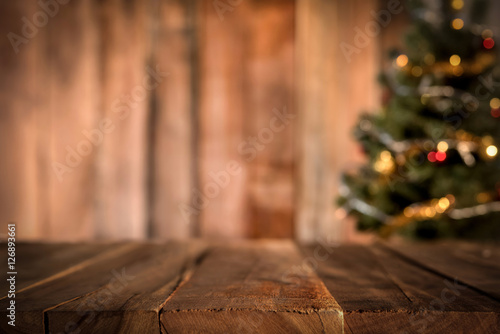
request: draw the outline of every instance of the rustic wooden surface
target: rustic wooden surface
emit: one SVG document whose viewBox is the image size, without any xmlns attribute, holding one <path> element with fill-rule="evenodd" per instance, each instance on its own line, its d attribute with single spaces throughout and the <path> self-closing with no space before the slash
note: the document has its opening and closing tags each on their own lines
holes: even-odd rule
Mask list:
<svg viewBox="0 0 500 334">
<path fill-rule="evenodd" d="M 103 239 L 188 238 L 192 237 L 293 238 L 310 241 L 323 234 L 338 234 L 338 224 L 331 224 L 333 213 L 331 201 L 342 162 L 350 158 L 355 144 L 344 145 L 351 125 L 362 108 L 372 107 L 377 100 L 375 74 L 379 50 L 377 38 L 349 65 L 339 51 L 339 41 L 352 42 L 355 26 L 363 27 L 372 18 L 370 11 L 377 8 L 379 0 L 299 0 L 73 0 L 58 6 L 58 10 L 16 54 L 7 36 L 10 32 L 22 36 L 23 18 L 31 22 L 34 15 L 43 11 L 38 3 L 0 1 L 0 66 L 2 73 L 0 80 L 0 153 L 8 158 L 0 167 L 0 235 L 5 234 L 7 223 L 18 222 L 18 236 L 24 240 L 73 241 Z M 55 162 L 66 165 L 67 147 L 76 150 L 87 141 L 83 132 L 96 130 L 104 119 L 110 119 L 114 126 L 92 150 L 59 179 L 53 168 Z M 204 208 L 196 207 L 196 195 L 212 182 L 211 173 L 223 172 L 231 159 L 237 161 L 242 169 Z M 256 151 L 250 137 L 267 136 L 274 109 L 282 110 L 285 106 L 296 118 Z M 129 100 L 136 86 L 142 85 L 147 69 L 156 67 L 171 74 L 134 104 Z M 184 217 L 179 205 L 191 206 L 197 212 Z M 258 154 L 245 153 L 237 148 L 247 142 L 245 150 Z"/>
<path fill-rule="evenodd" d="M 9 333 L 223 333 L 497 333 L 500 325 L 500 246 L 450 242 L 435 244 L 376 244 L 368 246 L 297 245 L 290 241 L 263 240 L 224 244 L 199 241 L 155 243 L 46 244 L 26 243 L 17 245 L 16 328 L 6 325 L 7 287 L 6 279 L 1 279 L 0 317 L 0 332 Z M 1 244 L 0 263 L 6 263 L 6 244 Z"/>
</svg>

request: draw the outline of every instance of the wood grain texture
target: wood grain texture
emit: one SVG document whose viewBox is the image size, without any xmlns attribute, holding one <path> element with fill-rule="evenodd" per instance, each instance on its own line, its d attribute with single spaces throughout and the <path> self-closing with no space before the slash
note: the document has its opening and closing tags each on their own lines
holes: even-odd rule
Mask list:
<svg viewBox="0 0 500 334">
<path fill-rule="evenodd" d="M 187 242 L 100 244 L 18 244 L 16 310 L 16 328 L 0 321 L 0 333 L 62 333 L 66 332 L 95 333 L 219 333 L 223 332 L 270 333 L 497 333 L 500 322 L 500 302 L 479 284 L 484 281 L 492 285 L 500 281 L 493 273 L 498 269 L 499 246 L 457 243 L 344 246 L 319 245 L 297 246 L 291 242 L 267 240 L 247 242 L 217 243 L 195 240 Z M 460 270 L 473 271 L 469 265 L 477 267 L 475 276 L 466 278 L 469 282 L 462 282 L 462 275 L 456 280 L 453 274 Z M 5 296 L 0 299 L 0 316 L 5 318 L 8 300 Z M 434 254 L 423 263 L 415 258 L 421 254 Z M 436 263 L 447 263 L 449 267 L 429 268 Z M 0 245 L 0 251 L 5 251 L 5 245 Z"/>
<path fill-rule="evenodd" d="M 92 293 L 83 296 L 76 300 L 70 301 L 47 311 L 46 316 L 47 326 L 52 333 L 64 332 L 69 326 L 74 331 L 78 330 L 84 333 L 159 333 L 159 313 L 163 305 L 183 278 L 185 271 L 190 270 L 203 255 L 205 247 L 202 243 L 184 243 L 172 242 L 166 245 L 156 245 L 148 250 L 148 256 L 126 266 L 126 276 L 131 278 L 116 282 L 110 281 Z"/>
<path fill-rule="evenodd" d="M 318 259 L 318 273 L 331 293 L 344 311 L 345 327 L 347 333 L 434 333 L 438 332 L 485 333 L 495 333 L 500 318 L 499 309 L 500 304 L 491 298 L 458 283 L 451 277 L 437 275 L 397 256 L 380 247 L 344 246 L 333 249 L 315 246 L 305 249 L 306 254 Z M 434 252 L 434 257 L 441 257 L 440 252 Z M 318 256 L 313 254 L 320 254 L 324 261 L 320 261 Z M 326 259 L 323 254 L 330 254 Z"/>
<path fill-rule="evenodd" d="M 59 274 L 63 271 L 72 269 L 86 263 L 99 254 L 116 246 L 116 244 L 95 244 L 91 246 L 81 243 L 76 244 L 72 243 L 44 244 L 34 243 L 29 244 L 22 244 L 16 248 L 16 270 L 19 274 L 16 281 L 16 291 L 20 291 L 40 282 Z M 1 263 L 7 263 L 7 249 L 6 244 L 0 244 L 0 259 Z M 8 285 L 6 280 L 0 281 L 0 295 L 5 298 Z"/>
<path fill-rule="evenodd" d="M 335 301 L 318 278 L 310 268 L 302 268 L 303 257 L 298 250 L 291 242 L 262 241 L 215 248 L 192 274 L 191 278 L 183 283 L 164 306 L 161 315 L 162 330 L 166 333 L 177 332 L 198 332 L 213 333 L 232 331 L 236 328 L 249 332 L 260 333 L 268 333 L 325 332 L 338 333 L 342 331 L 342 314 Z M 297 273 L 294 269 L 299 267 L 303 270 Z"/>
<path fill-rule="evenodd" d="M 23 17 L 30 20 L 37 9 L 36 3 L 26 2 L 1 2 L 0 7 L 1 18 L 0 23 L 0 33 L 2 37 L 0 43 L 0 61 L 2 73 L 0 83 L 0 155 L 4 157 L 0 174 L 0 236 L 6 237 L 8 223 L 14 222 L 19 223 L 16 231 L 26 239 L 34 239 L 43 234 L 45 225 L 40 217 L 45 204 L 41 199 L 39 185 L 40 179 L 37 149 L 47 150 L 47 142 L 38 143 L 39 132 L 37 126 L 43 117 L 47 117 L 46 91 L 38 89 L 40 85 L 46 82 L 44 67 L 46 59 L 43 55 L 46 41 L 46 30 L 34 27 L 36 30 L 23 29 Z M 24 30 L 30 34 L 25 37 Z"/>
<path fill-rule="evenodd" d="M 251 138 L 256 138 L 257 144 L 253 154 L 243 154 L 249 170 L 248 201 L 250 214 L 249 219 L 253 222 L 249 236 L 256 238 L 291 238 L 293 234 L 293 224 L 292 220 L 294 195 L 293 173 L 294 161 L 294 148 L 293 139 L 296 122 L 293 96 L 295 80 L 294 66 L 295 20 L 296 8 L 294 0 L 274 0 L 272 1 L 251 1 L 249 10 L 243 18 L 236 8 L 233 16 L 240 16 L 245 22 L 245 66 L 243 75 L 245 108 L 244 121 L 244 132 L 246 142 Z M 251 146 L 249 143 L 243 146 L 246 152 Z"/>
<path fill-rule="evenodd" d="M 296 238 L 303 242 L 315 242 L 321 235 L 341 240 L 348 238 L 342 222 L 335 215 L 335 208 L 331 202 L 338 194 L 341 173 L 363 159 L 361 152 L 356 146 L 354 140 L 348 140 L 360 113 L 367 110 L 374 110 L 379 105 L 379 89 L 375 82 L 379 64 L 380 52 L 377 36 L 370 38 L 364 47 L 359 47 L 359 52 L 347 56 L 342 50 L 342 45 L 356 46 L 356 37 L 358 29 L 364 30 L 366 23 L 374 21 L 371 12 L 378 10 L 379 0 L 332 1 L 314 0 L 299 0 L 297 4 L 296 38 L 297 104 L 296 158 L 297 164 L 297 173 L 295 183 L 297 190 L 295 208 L 296 230 Z"/>
<path fill-rule="evenodd" d="M 195 1 L 159 1 L 153 8 L 153 23 L 156 27 L 153 38 L 153 64 L 169 74 L 154 90 L 151 126 L 152 173 L 151 188 L 151 226 L 152 236 L 156 238 L 186 238 L 193 235 L 197 230 L 198 216 L 189 214 L 181 210 L 182 205 L 192 206 L 192 190 L 195 186 L 196 160 L 195 150 L 196 138 L 196 116 L 193 111 L 197 100 L 193 90 L 196 84 L 196 68 L 193 61 L 196 49 L 195 32 Z"/>
<path fill-rule="evenodd" d="M 232 11 L 227 11 L 220 17 L 211 1 L 200 1 L 199 23 L 197 27 L 197 33 L 199 44 L 199 107 L 199 133 L 198 137 L 199 157 L 198 173 L 200 182 L 191 194 L 192 203 L 200 203 L 195 207 L 200 221 L 200 235 L 204 237 L 236 237 L 241 238 L 247 236 L 249 228 L 248 223 L 247 189 L 248 169 L 237 149 L 238 145 L 244 140 L 243 129 L 246 109 L 244 97 L 245 91 L 244 79 L 245 67 L 245 25 L 248 14 L 249 1 L 243 1 Z M 240 167 L 234 175 L 228 174 L 227 166 L 232 160 Z M 216 175 L 223 175 L 220 181 L 213 180 Z"/>
<path fill-rule="evenodd" d="M 453 242 L 435 245 L 415 244 L 408 244 L 396 246 L 392 246 L 388 245 L 395 253 L 403 255 L 408 259 L 423 267 L 464 283 L 491 297 L 500 303 L 500 286 L 498 283 L 500 279 L 500 254 L 497 247 L 485 245 L 485 246 Z"/>
<path fill-rule="evenodd" d="M 118 280 L 118 277 L 128 277 L 121 273 L 134 263 L 147 260 L 154 250 L 155 245 L 141 245 L 132 243 L 118 247 L 101 254 L 85 266 L 62 276 L 16 294 L 16 325 L 14 329 L 5 322 L 0 322 L 0 329 L 12 333 L 32 333 L 43 332 L 45 328 L 44 312 L 59 305 L 93 292 L 106 284 Z M 0 304 L 2 310 L 0 316 L 6 318 L 7 299 L 1 299 Z"/>
<path fill-rule="evenodd" d="M 147 143 L 147 124 L 151 86 L 155 81 L 148 70 L 148 59 L 150 51 L 150 35 L 148 20 L 151 8 L 149 2 L 136 0 L 130 1 L 120 0 L 98 2 L 101 28 L 100 32 L 101 100 L 100 107 L 102 111 L 97 125 L 106 124 L 102 142 L 99 146 L 99 155 L 96 167 L 96 176 L 98 187 L 95 196 L 97 210 L 96 237 L 109 239 L 129 238 L 140 239 L 147 235 Z"/>
<path fill-rule="evenodd" d="M 48 207 L 47 224 L 45 234 L 48 239 L 69 241 L 87 239 L 94 237 L 96 213 L 93 195 L 95 191 L 95 172 L 97 149 L 86 138 L 82 131 L 94 129 L 99 117 L 97 112 L 99 104 L 98 49 L 98 33 L 96 9 L 92 1 L 74 1 L 60 7 L 58 14 L 51 18 L 46 27 L 48 36 L 46 51 L 43 55 L 48 71 L 47 81 L 42 85 L 47 86 L 50 112 L 48 126 L 40 131 L 47 131 L 47 137 L 40 155 L 46 155 L 47 174 L 41 177 L 47 179 L 47 185 L 42 194 L 49 199 L 43 204 Z"/>
</svg>

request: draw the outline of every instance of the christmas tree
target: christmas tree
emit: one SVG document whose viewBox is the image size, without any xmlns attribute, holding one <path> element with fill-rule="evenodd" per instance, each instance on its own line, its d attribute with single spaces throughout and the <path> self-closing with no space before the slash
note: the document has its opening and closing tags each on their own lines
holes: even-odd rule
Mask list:
<svg viewBox="0 0 500 334">
<path fill-rule="evenodd" d="M 338 202 L 342 209 L 357 217 L 359 228 L 376 230 L 385 236 L 395 231 L 417 238 L 449 237 L 498 238 L 500 233 L 500 162 L 497 158 L 497 145 L 500 141 L 500 68 L 497 63 L 497 55 L 493 33 L 483 24 L 488 10 L 488 0 L 478 0 L 467 2 L 460 0 L 440 1 L 407 1 L 407 7 L 413 22 L 405 38 L 405 51 L 391 51 L 392 66 L 380 76 L 386 98 L 379 113 L 362 115 L 355 130 L 355 135 L 367 157 L 367 163 L 354 172 L 344 174 Z"/>
</svg>

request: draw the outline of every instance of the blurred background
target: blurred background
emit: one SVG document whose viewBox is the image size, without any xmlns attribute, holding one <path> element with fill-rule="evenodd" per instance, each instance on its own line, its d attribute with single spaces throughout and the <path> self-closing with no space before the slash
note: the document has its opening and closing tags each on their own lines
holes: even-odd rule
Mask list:
<svg viewBox="0 0 500 334">
<path fill-rule="evenodd" d="M 399 43 L 409 17 L 397 0 L 183 0 L 43 0 L 39 1 L 4 1 L 0 6 L 1 56 L 0 99 L 0 219 L 3 235 L 8 223 L 17 223 L 18 238 L 26 240 L 77 240 L 212 237 L 217 238 L 293 238 L 307 242 L 326 237 L 340 241 L 361 239 L 350 220 L 334 213 L 341 172 L 363 162 L 363 155 L 350 133 L 362 111 L 376 110 L 383 98 L 375 77 L 387 64 L 386 53 Z M 498 34 L 500 3 L 494 1 L 490 28 Z"/>
</svg>

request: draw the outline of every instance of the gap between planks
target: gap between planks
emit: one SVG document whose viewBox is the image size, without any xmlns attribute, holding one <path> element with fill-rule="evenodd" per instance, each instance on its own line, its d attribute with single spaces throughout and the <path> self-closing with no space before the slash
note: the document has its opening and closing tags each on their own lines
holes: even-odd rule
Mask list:
<svg viewBox="0 0 500 334">
<path fill-rule="evenodd" d="M 441 270 L 435 269 L 423 263 L 423 262 L 413 258 L 399 251 L 395 248 L 383 241 L 378 241 L 375 245 L 389 252 L 395 256 L 406 262 L 411 265 L 415 266 L 421 269 L 443 278 L 448 279 L 455 281 L 464 286 L 483 296 L 488 298 L 496 302 L 500 302 L 500 299 L 492 295 L 486 291 L 471 284 L 466 282 L 466 280 L 459 279 L 458 277 L 453 277 Z"/>
</svg>

